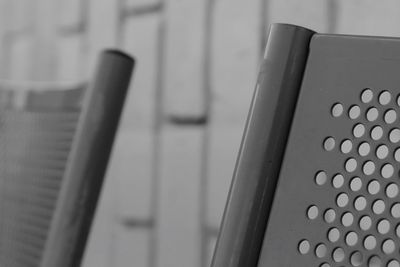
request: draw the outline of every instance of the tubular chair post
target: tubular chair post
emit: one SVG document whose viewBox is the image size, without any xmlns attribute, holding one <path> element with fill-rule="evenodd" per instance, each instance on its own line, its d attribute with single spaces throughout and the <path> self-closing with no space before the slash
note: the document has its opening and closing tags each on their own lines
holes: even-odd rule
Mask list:
<svg viewBox="0 0 400 267">
<path fill-rule="evenodd" d="M 133 59 L 118 51 L 108 50 L 101 55 L 96 75 L 93 83 L 90 87 L 84 103 L 83 109 L 66 169 L 60 194 L 56 207 L 42 260 L 41 267 L 66 267 L 79 266 L 99 195 L 118 124 L 134 63 Z"/>
<path fill-rule="evenodd" d="M 287 138 L 305 67 L 309 49 L 309 43 L 314 32 L 304 28 L 285 24 L 276 24 L 271 27 L 265 53 L 246 126 L 230 190 L 212 263 L 212 267 L 252 267 L 257 265 L 266 226 Z"/>
</svg>

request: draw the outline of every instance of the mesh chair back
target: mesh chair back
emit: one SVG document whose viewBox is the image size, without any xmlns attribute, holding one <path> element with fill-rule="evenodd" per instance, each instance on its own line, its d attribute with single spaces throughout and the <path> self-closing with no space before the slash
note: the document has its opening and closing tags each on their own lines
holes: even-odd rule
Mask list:
<svg viewBox="0 0 400 267">
<path fill-rule="evenodd" d="M 4 82 L 0 89 L 0 267 L 35 266 L 79 266 L 107 162 L 129 80 L 133 62 L 127 55 L 114 51 L 107 51 L 102 54 L 97 73 L 93 82 L 89 85 L 65 86 L 37 83 L 16 86 Z M 98 138 L 103 138 L 101 144 Z"/>
<path fill-rule="evenodd" d="M 1 102 L 0 113 L 0 203 L 0 258 L 1 266 L 39 266 L 42 256 L 50 225 L 59 193 L 62 180 L 80 112 L 80 106 L 78 102 L 83 92 L 83 88 L 68 90 L 53 91 L 26 91 L 21 88 L 1 88 L 0 95 Z M 67 98 L 72 95 L 76 95 L 75 103 L 69 108 L 58 106 L 55 100 L 59 98 Z M 41 102 L 42 95 L 46 100 Z M 54 107 L 48 107 L 50 103 Z"/>
<path fill-rule="evenodd" d="M 400 77 L 398 73 L 400 66 L 400 38 L 390 38 L 316 34 L 306 29 L 289 25 L 276 25 L 272 28 L 266 51 L 266 57 L 254 99 L 235 174 L 220 236 L 214 257 L 214 266 L 252 266 L 311 267 L 347 266 L 390 267 L 400 266 L 400 197 L 399 193 L 400 131 Z M 273 101 L 271 114 L 266 114 L 268 102 Z M 304 40 L 296 43 L 302 35 Z"/>
</svg>

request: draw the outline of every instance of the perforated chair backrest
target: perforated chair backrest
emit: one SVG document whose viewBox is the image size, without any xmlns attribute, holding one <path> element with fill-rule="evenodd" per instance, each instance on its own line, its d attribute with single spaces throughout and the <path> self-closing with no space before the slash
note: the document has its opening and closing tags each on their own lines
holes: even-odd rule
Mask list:
<svg viewBox="0 0 400 267">
<path fill-rule="evenodd" d="M 3 82 L 0 87 L 0 266 L 5 267 L 34 266 L 32 267 L 79 266 L 92 220 L 115 134 L 133 66 L 133 60 L 128 56 L 117 51 L 107 50 L 101 54 L 97 72 L 90 85 L 66 86 L 44 83 L 30 83 L 19 85 Z"/>
<path fill-rule="evenodd" d="M 292 25 L 276 24 L 271 28 L 264 60 L 249 116 L 213 261 L 213 266 L 308 267 L 348 266 L 389 267 L 400 266 L 400 197 L 399 193 L 400 131 L 400 38 L 392 38 L 317 34 L 309 30 Z"/>
</svg>

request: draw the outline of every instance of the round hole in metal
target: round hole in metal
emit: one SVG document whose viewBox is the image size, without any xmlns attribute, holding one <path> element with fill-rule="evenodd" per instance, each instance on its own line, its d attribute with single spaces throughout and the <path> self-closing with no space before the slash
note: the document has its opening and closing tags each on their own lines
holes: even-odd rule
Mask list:
<svg viewBox="0 0 400 267">
<path fill-rule="evenodd" d="M 355 192 L 359 191 L 362 187 L 362 181 L 359 177 L 355 177 L 351 179 L 350 184 L 350 189 L 354 192 Z"/>
<path fill-rule="evenodd" d="M 361 217 L 359 221 L 359 225 L 360 229 L 366 231 L 370 229 L 372 225 L 372 220 L 368 215 L 364 215 L 366 216 Z"/>
<path fill-rule="evenodd" d="M 347 245 L 350 246 L 354 246 L 356 245 L 358 241 L 358 237 L 357 233 L 356 233 L 352 231 L 350 231 L 350 232 L 346 234 L 345 240 Z"/>
<path fill-rule="evenodd" d="M 399 190 L 398 185 L 394 183 L 390 183 L 386 188 L 386 193 L 387 197 L 392 198 L 394 198 L 398 196 Z"/>
<path fill-rule="evenodd" d="M 400 148 L 397 148 L 394 153 L 394 159 L 398 162 L 400 162 Z"/>
<path fill-rule="evenodd" d="M 376 150 L 376 156 L 380 159 L 384 159 L 388 156 L 389 152 L 389 150 L 387 146 L 385 145 L 379 145 Z"/>
<path fill-rule="evenodd" d="M 312 220 L 316 219 L 318 216 L 319 211 L 317 206 L 313 205 L 309 207 L 307 211 L 307 217 Z"/>
<path fill-rule="evenodd" d="M 395 128 L 391 130 L 389 134 L 389 139 L 392 143 L 396 143 L 400 142 L 400 129 L 396 128 Z"/>
<path fill-rule="evenodd" d="M 370 149 L 371 149 L 369 144 L 367 142 L 363 142 L 359 145 L 358 150 L 358 152 L 360 156 L 366 156 L 370 153 Z"/>
<path fill-rule="evenodd" d="M 385 105 L 389 104 L 391 100 L 391 96 L 390 92 L 386 91 L 384 91 L 380 93 L 379 98 L 379 102 L 381 105 Z"/>
<path fill-rule="evenodd" d="M 363 165 L 363 173 L 366 175 L 372 175 L 375 171 L 375 163 L 372 161 L 366 161 Z"/>
<path fill-rule="evenodd" d="M 388 233 L 390 230 L 390 222 L 386 219 L 381 219 L 378 223 L 377 228 L 378 232 L 383 235 Z"/>
<path fill-rule="evenodd" d="M 368 184 L 368 192 L 372 195 L 373 195 L 377 194 L 380 190 L 380 183 L 376 180 L 371 180 Z"/>
<path fill-rule="evenodd" d="M 337 196 L 336 201 L 338 207 L 342 207 L 342 208 L 346 206 L 347 206 L 348 202 L 349 202 L 349 198 L 347 194 L 345 193 L 341 193 Z"/>
<path fill-rule="evenodd" d="M 373 97 L 373 93 L 371 89 L 367 88 L 368 89 L 363 90 L 361 94 L 361 101 L 364 103 L 368 103 L 372 101 Z"/>
<path fill-rule="evenodd" d="M 363 256 L 361 252 L 357 251 L 353 253 L 352 254 L 350 258 L 350 261 L 353 267 L 354 266 L 361 266 L 361 265 L 363 262 Z"/>
<path fill-rule="evenodd" d="M 353 146 L 352 142 L 348 139 L 344 140 L 341 144 L 341 147 L 340 148 L 342 153 L 346 154 L 350 152 L 351 151 Z"/>
<path fill-rule="evenodd" d="M 362 137 L 365 133 L 365 127 L 364 125 L 359 123 L 360 124 L 356 124 L 353 128 L 353 133 L 354 137 L 358 138 Z"/>
<path fill-rule="evenodd" d="M 335 262 L 342 262 L 344 260 L 345 256 L 344 250 L 342 248 L 338 247 L 339 248 L 335 248 L 332 254 L 332 257 Z"/>
<path fill-rule="evenodd" d="M 382 251 L 386 254 L 392 254 L 395 250 L 395 244 L 393 240 L 391 239 L 386 239 L 382 244 Z"/>
<path fill-rule="evenodd" d="M 361 110 L 359 106 L 355 105 L 354 105 L 350 107 L 349 112 L 349 118 L 352 119 L 356 119 L 360 116 L 361 112 Z"/>
<path fill-rule="evenodd" d="M 400 267 L 400 265 L 399 261 L 392 259 L 394 260 L 390 260 L 387 265 L 387 267 Z"/>
<path fill-rule="evenodd" d="M 327 248 L 325 244 L 323 244 L 321 243 L 317 245 L 315 249 L 315 254 L 318 258 L 322 258 L 326 256 L 327 252 Z"/>
<path fill-rule="evenodd" d="M 379 112 L 377 108 L 373 107 L 372 107 L 368 109 L 366 115 L 367 120 L 371 122 L 376 121 L 379 116 Z"/>
<path fill-rule="evenodd" d="M 372 206 L 372 209 L 375 214 L 379 215 L 383 213 L 385 209 L 386 206 L 384 201 L 379 199 L 375 201 L 374 202 Z"/>
<path fill-rule="evenodd" d="M 387 163 L 388 164 L 384 164 L 381 169 L 381 173 L 382 177 L 387 179 L 388 178 L 392 177 L 394 173 L 394 168 L 391 164 Z"/>
<path fill-rule="evenodd" d="M 382 267 L 382 261 L 379 256 L 375 255 L 373 256 L 371 256 L 368 262 L 368 267 Z"/>
<path fill-rule="evenodd" d="M 309 241 L 304 239 L 305 240 L 300 241 L 300 243 L 298 245 L 298 251 L 302 254 L 304 255 L 305 254 L 309 253 L 310 249 L 310 245 Z"/>
<path fill-rule="evenodd" d="M 372 129 L 370 135 L 371 133 L 371 138 L 376 141 L 381 139 L 383 135 L 383 128 L 379 126 L 374 126 Z"/>
<path fill-rule="evenodd" d="M 339 174 L 336 174 L 332 179 L 332 184 L 334 188 L 340 188 L 342 187 L 344 183 L 344 179 L 343 175 Z"/>
<path fill-rule="evenodd" d="M 336 117 L 340 117 L 343 113 L 344 109 L 342 104 L 341 103 L 337 103 L 333 105 L 331 111 L 332 116 Z"/>
<path fill-rule="evenodd" d="M 326 182 L 328 178 L 326 172 L 322 171 L 321 171 L 317 172 L 317 173 L 315 177 L 315 181 L 317 185 L 324 185 Z"/>
<path fill-rule="evenodd" d="M 354 217 L 352 213 L 348 212 L 347 212 L 345 213 L 344 213 L 341 219 L 342 225 L 346 227 L 348 227 L 352 225 L 354 221 Z"/>
<path fill-rule="evenodd" d="M 334 222 L 334 221 L 336 218 L 336 213 L 334 209 L 327 209 L 324 214 L 324 218 L 325 222 L 330 223 Z"/>
<path fill-rule="evenodd" d="M 391 210 L 391 215 L 395 218 L 397 219 L 400 218 L 400 203 L 396 203 L 392 205 Z"/>
<path fill-rule="evenodd" d="M 340 231 L 336 228 L 331 228 L 328 232 L 328 240 L 333 243 L 337 242 L 340 238 Z"/>
<path fill-rule="evenodd" d="M 346 160 L 345 165 L 345 170 L 350 173 L 355 171 L 357 167 L 357 162 L 354 158 L 350 158 Z"/>
<path fill-rule="evenodd" d="M 400 239 L 400 225 L 399 223 L 396 227 L 396 230 L 395 230 L 397 237 L 399 237 Z"/>
<path fill-rule="evenodd" d="M 397 114 L 395 110 L 391 109 L 389 110 L 387 110 L 384 115 L 384 119 L 387 124 L 391 124 L 395 122 L 397 118 Z"/>
<path fill-rule="evenodd" d="M 335 147 L 335 139 L 332 137 L 327 137 L 324 141 L 323 146 L 326 151 L 332 151 Z"/>
<path fill-rule="evenodd" d="M 354 202 L 354 208 L 359 211 L 361 211 L 365 209 L 367 205 L 367 201 L 365 197 L 361 196 L 360 196 L 356 198 Z"/>
<path fill-rule="evenodd" d="M 365 249 L 370 250 L 376 249 L 375 248 L 377 244 L 377 240 L 376 239 L 373 235 L 369 235 L 365 237 L 364 242 L 363 244 Z"/>
</svg>

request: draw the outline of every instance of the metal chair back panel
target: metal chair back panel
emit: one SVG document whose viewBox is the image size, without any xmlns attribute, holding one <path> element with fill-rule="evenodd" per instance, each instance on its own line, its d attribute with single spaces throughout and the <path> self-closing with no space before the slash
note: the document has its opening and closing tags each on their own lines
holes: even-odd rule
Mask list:
<svg viewBox="0 0 400 267">
<path fill-rule="evenodd" d="M 400 232 L 399 220 L 400 216 L 399 176 L 400 148 L 400 76 L 398 72 L 400 68 L 400 39 L 392 38 L 316 35 L 310 43 L 310 53 L 281 170 L 260 258 L 259 266 L 399 266 Z"/>
<path fill-rule="evenodd" d="M 400 266 L 400 184 L 399 180 L 400 144 L 400 49 L 400 38 L 390 38 L 318 34 L 294 25 L 276 24 L 271 29 L 265 55 L 236 166 L 222 225 L 213 260 L 213 267 L 269 266 L 290 267 L 318 267 L 341 266 L 393 267 Z"/>
</svg>

